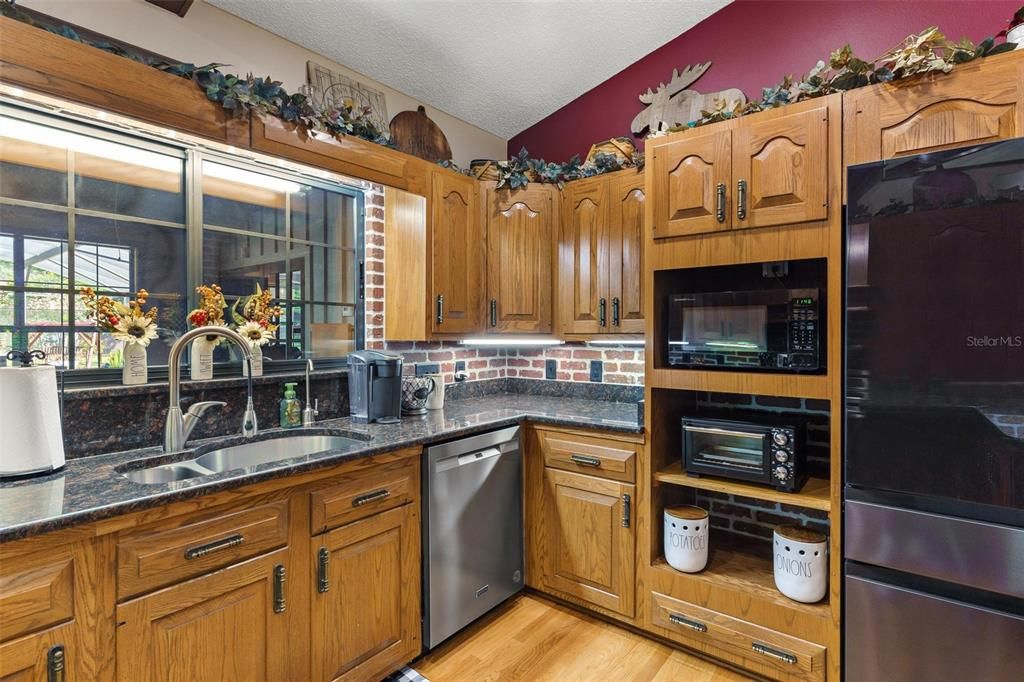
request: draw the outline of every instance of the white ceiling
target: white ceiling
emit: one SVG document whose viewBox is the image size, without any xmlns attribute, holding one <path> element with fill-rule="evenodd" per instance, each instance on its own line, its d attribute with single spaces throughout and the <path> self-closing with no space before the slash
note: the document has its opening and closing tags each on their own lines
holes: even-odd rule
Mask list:
<svg viewBox="0 0 1024 682">
<path fill-rule="evenodd" d="M 529 127 L 728 4 L 731 0 L 206 0 L 212 4 L 435 107 L 506 139 Z"/>
</svg>

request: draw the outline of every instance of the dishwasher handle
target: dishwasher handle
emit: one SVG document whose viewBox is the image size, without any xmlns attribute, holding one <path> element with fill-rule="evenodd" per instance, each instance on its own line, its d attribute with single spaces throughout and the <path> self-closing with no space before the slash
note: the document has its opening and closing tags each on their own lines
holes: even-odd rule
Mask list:
<svg viewBox="0 0 1024 682">
<path fill-rule="evenodd" d="M 440 473 L 459 467 L 470 465 L 488 460 L 494 457 L 500 456 L 503 452 L 497 447 L 493 447 L 461 455 L 454 455 L 440 460 L 435 463 L 435 472 Z"/>
</svg>

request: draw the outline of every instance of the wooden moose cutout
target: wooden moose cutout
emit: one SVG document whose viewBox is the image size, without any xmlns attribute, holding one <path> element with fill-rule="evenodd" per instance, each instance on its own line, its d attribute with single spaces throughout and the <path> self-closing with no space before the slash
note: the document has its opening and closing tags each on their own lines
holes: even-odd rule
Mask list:
<svg viewBox="0 0 1024 682">
<path fill-rule="evenodd" d="M 703 94 L 686 88 L 702 76 L 711 65 L 710 61 L 706 63 L 687 66 L 681 74 L 676 68 L 668 85 L 660 83 L 657 90 L 653 92 L 650 88 L 639 96 L 640 101 L 648 106 L 635 117 L 631 125 L 631 131 L 635 134 L 639 134 L 649 127 L 652 133 L 663 131 L 674 125 L 687 123 L 700 118 L 701 111 L 712 109 L 716 100 L 725 99 L 730 108 L 736 104 L 743 104 L 746 100 L 745 95 L 739 89 L 733 88 L 715 93 Z"/>
</svg>

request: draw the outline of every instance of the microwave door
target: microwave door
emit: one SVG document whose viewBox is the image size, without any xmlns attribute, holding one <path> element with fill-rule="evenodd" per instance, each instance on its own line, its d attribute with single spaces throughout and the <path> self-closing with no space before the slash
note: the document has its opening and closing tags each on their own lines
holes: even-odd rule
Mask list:
<svg viewBox="0 0 1024 682">
<path fill-rule="evenodd" d="M 850 213 L 847 230 L 846 345 L 845 383 L 847 411 L 846 483 L 854 489 L 904 495 L 923 509 L 1024 526 L 1024 193 L 1006 188 L 1001 178 L 1018 177 L 1024 169 L 1024 139 L 855 167 L 849 169 Z"/>
</svg>

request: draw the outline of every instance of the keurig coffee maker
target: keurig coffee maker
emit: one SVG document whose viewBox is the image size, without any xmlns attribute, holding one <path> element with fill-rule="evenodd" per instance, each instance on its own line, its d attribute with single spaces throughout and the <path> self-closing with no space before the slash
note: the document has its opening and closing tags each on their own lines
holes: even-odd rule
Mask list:
<svg viewBox="0 0 1024 682">
<path fill-rule="evenodd" d="M 348 357 L 349 371 L 350 413 L 352 417 L 378 423 L 395 423 L 399 421 L 401 413 L 402 376 L 403 360 L 402 355 L 370 350 L 362 350 L 350 353 Z"/>
</svg>

